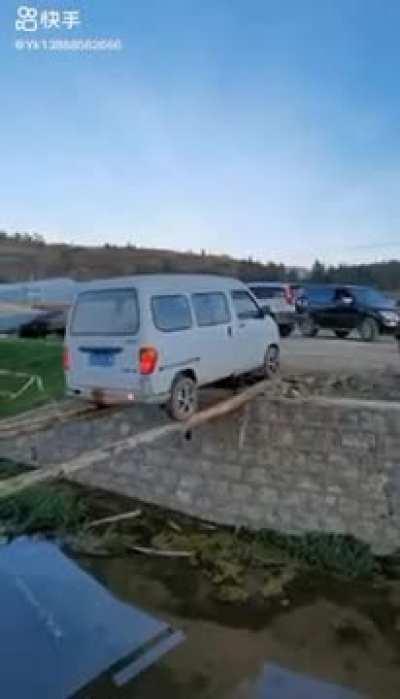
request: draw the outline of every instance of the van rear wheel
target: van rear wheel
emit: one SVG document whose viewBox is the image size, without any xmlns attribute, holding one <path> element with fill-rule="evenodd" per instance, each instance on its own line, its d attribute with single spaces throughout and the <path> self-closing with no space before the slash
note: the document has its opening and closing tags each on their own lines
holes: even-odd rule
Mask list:
<svg viewBox="0 0 400 699">
<path fill-rule="evenodd" d="M 173 381 L 170 398 L 167 404 L 167 409 L 172 418 L 179 421 L 184 421 L 188 419 L 197 411 L 198 405 L 198 391 L 196 383 L 190 376 L 180 375 Z"/>
</svg>

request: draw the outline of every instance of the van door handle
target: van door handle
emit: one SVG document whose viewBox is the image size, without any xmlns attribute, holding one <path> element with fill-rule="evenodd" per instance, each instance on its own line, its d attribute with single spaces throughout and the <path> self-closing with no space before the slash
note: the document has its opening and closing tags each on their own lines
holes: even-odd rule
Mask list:
<svg viewBox="0 0 400 699">
<path fill-rule="evenodd" d="M 233 327 L 229 326 L 227 328 L 227 333 L 229 337 L 232 337 L 232 328 Z"/>
</svg>

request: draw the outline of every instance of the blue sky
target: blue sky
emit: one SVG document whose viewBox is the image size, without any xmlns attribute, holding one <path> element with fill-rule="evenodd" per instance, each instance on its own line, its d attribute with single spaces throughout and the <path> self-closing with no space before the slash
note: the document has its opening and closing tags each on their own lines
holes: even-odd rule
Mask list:
<svg viewBox="0 0 400 699">
<path fill-rule="evenodd" d="M 400 55 L 397 44 L 400 31 L 400 3 L 395 0 L 134 0 L 38 0 L 26 4 L 39 9 L 79 9 L 81 22 L 80 28 L 15 32 L 17 1 L 2 0 L 0 52 L 2 99 L 0 123 L 0 227 L 10 230 L 35 230 L 50 240 L 95 245 L 106 241 L 187 250 L 206 250 L 302 265 L 318 257 L 328 262 L 374 260 L 400 256 Z M 68 52 L 15 50 L 15 40 L 118 37 L 124 49 L 113 52 Z"/>
</svg>

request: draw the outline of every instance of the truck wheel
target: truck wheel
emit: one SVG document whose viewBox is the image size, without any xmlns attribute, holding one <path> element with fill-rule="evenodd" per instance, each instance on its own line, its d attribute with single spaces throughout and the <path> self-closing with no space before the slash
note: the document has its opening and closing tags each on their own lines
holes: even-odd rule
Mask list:
<svg viewBox="0 0 400 699">
<path fill-rule="evenodd" d="M 279 325 L 279 328 L 280 336 L 284 338 L 287 337 L 289 337 L 292 332 L 293 328 L 293 326 L 288 324 L 283 324 L 285 325 Z"/>
<path fill-rule="evenodd" d="M 197 411 L 198 405 L 198 391 L 196 383 L 193 378 L 185 375 L 179 375 L 174 379 L 171 389 L 171 395 L 167 405 L 167 409 L 172 418 L 179 421 L 184 421 L 188 419 Z"/>
<path fill-rule="evenodd" d="M 350 333 L 350 331 L 344 330 L 334 330 L 335 334 L 338 338 L 343 339 L 347 338 Z"/>
<path fill-rule="evenodd" d="M 280 351 L 278 345 L 270 345 L 267 349 L 265 355 L 263 370 L 263 374 L 264 378 L 272 378 L 278 374 L 280 367 Z"/>
<path fill-rule="evenodd" d="M 362 322 L 359 328 L 359 332 L 362 340 L 366 342 L 370 342 L 376 340 L 378 336 L 379 332 L 379 327 L 376 321 L 372 318 L 366 317 Z"/>
<path fill-rule="evenodd" d="M 301 333 L 304 337 L 308 337 L 310 338 L 315 337 L 318 333 L 319 328 L 318 327 L 311 316 L 307 315 L 299 322 L 299 328 Z"/>
</svg>

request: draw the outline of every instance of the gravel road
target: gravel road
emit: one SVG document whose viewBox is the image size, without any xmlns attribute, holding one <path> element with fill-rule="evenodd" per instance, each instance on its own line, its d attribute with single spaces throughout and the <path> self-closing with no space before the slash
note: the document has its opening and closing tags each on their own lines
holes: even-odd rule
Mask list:
<svg viewBox="0 0 400 699">
<path fill-rule="evenodd" d="M 365 373 L 376 372 L 390 374 L 396 374 L 400 378 L 400 355 L 393 337 L 382 337 L 376 342 L 366 343 L 359 340 L 356 335 L 344 340 L 338 339 L 327 331 L 321 333 L 315 338 L 304 338 L 297 333 L 287 339 L 283 339 L 281 345 L 283 373 L 295 373 L 320 371 L 325 372 L 346 371 L 344 372 Z"/>
</svg>

